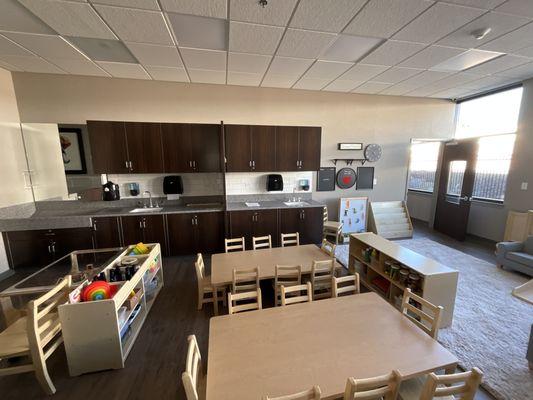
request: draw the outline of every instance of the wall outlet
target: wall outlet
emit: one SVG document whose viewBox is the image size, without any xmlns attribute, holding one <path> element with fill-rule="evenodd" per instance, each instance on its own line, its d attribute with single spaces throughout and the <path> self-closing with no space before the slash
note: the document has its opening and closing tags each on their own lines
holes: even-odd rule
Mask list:
<svg viewBox="0 0 533 400">
<path fill-rule="evenodd" d="M 528 188 L 528 182 L 522 182 L 521 185 L 521 190 L 527 190 Z"/>
<path fill-rule="evenodd" d="M 377 178 L 374 178 L 373 180 L 373 184 L 374 186 L 377 185 Z"/>
</svg>

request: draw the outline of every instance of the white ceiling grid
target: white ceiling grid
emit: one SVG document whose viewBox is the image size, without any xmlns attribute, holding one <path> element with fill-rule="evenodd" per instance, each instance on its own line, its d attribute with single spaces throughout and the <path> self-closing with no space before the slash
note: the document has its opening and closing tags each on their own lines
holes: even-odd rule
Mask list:
<svg viewBox="0 0 533 400">
<path fill-rule="evenodd" d="M 533 77 L 533 0 L 268 0 L 267 7 L 261 7 L 258 0 L 3 0 L 0 4 L 0 67 L 15 71 L 86 75 L 167 81 L 272 87 L 357 93 L 445 98 L 463 97 Z M 472 31 L 492 28 L 483 39 L 475 39 Z"/>
</svg>

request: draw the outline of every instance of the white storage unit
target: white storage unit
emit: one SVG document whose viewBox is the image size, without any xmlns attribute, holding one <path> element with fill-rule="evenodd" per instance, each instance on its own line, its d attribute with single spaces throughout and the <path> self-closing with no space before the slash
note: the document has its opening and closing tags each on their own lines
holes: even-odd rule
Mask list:
<svg viewBox="0 0 533 400">
<path fill-rule="evenodd" d="M 413 228 L 405 201 L 390 201 L 386 202 L 371 202 L 369 210 L 369 230 L 387 239 L 402 238 L 409 238 L 413 236 Z"/>
</svg>

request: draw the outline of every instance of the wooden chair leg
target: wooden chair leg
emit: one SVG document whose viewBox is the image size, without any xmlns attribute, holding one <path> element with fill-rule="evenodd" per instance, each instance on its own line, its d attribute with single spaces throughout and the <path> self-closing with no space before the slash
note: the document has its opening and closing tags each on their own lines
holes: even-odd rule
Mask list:
<svg viewBox="0 0 533 400">
<path fill-rule="evenodd" d="M 198 292 L 198 304 L 197 308 L 198 310 L 202 310 L 203 306 L 204 293 L 203 290 Z"/>
<path fill-rule="evenodd" d="M 56 388 L 51 380 L 45 365 L 43 369 L 40 365 L 36 365 L 36 369 L 35 374 L 38 381 L 45 392 L 49 395 L 53 395 L 56 391 Z"/>
</svg>

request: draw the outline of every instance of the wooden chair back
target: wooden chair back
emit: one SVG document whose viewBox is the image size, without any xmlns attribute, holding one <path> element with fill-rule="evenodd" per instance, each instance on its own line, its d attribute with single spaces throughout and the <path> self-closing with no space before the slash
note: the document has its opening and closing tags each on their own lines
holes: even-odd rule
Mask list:
<svg viewBox="0 0 533 400">
<path fill-rule="evenodd" d="M 335 257 L 336 245 L 330 242 L 326 239 L 323 239 L 321 247 L 321 250 L 326 254 L 335 259 Z"/>
<path fill-rule="evenodd" d="M 199 289 L 200 288 L 202 281 L 205 276 L 205 266 L 202 254 L 198 252 L 197 257 L 195 264 L 195 267 L 198 284 Z"/>
<path fill-rule="evenodd" d="M 254 268 L 246 269 L 233 269 L 232 288 L 232 293 L 237 293 L 257 290 L 259 287 L 259 266 Z"/>
<path fill-rule="evenodd" d="M 443 308 L 442 306 L 436 306 L 416 294 L 412 293 L 411 289 L 406 288 L 403 296 L 401 309 L 403 314 L 423 330 L 436 340 L 438 337 L 438 332 L 440 324 Z M 410 299 L 421 305 L 422 309 L 416 307 L 410 303 Z"/>
<path fill-rule="evenodd" d="M 395 400 L 397 399 L 401 380 L 401 377 L 398 371 L 393 371 L 389 374 L 372 378 L 362 379 L 348 378 L 345 391 L 344 400 Z"/>
<path fill-rule="evenodd" d="M 182 381 L 186 394 L 187 400 L 200 400 L 198 385 L 202 372 L 201 355 L 195 335 L 190 335 L 188 338 L 188 347 L 185 370 L 182 374 Z"/>
<path fill-rule="evenodd" d="M 351 295 L 360 293 L 360 283 L 359 274 L 355 272 L 355 275 L 349 275 L 342 277 L 338 278 L 334 276 L 332 278 L 332 285 L 333 297 L 338 297 L 341 295 L 347 294 Z"/>
<path fill-rule="evenodd" d="M 280 306 L 281 302 L 281 289 L 280 289 L 282 285 L 286 287 L 297 285 L 301 284 L 301 266 L 296 266 L 276 265 L 275 270 L 274 288 L 275 294 L 275 304 Z"/>
<path fill-rule="evenodd" d="M 252 238 L 253 242 L 253 250 L 255 250 L 265 248 L 272 248 L 272 244 L 271 235 L 266 235 L 268 236 L 254 237 Z"/>
<path fill-rule="evenodd" d="M 296 246 L 300 245 L 299 244 L 299 232 L 295 232 L 297 233 L 288 233 L 286 234 L 282 233 L 281 236 L 281 247 Z"/>
<path fill-rule="evenodd" d="M 281 288 L 281 305 L 284 306 L 297 303 L 312 302 L 312 287 L 310 281 L 305 284 L 286 287 L 282 285 Z M 298 295 L 292 296 L 286 296 L 294 293 Z M 303 291 L 305 294 L 301 295 Z"/>
<path fill-rule="evenodd" d="M 235 251 L 245 251 L 245 237 L 240 237 L 242 238 L 225 239 L 225 252 L 227 253 Z"/>
<path fill-rule="evenodd" d="M 332 284 L 332 280 L 334 269 L 334 261 L 332 258 L 331 260 L 313 261 L 311 275 L 311 280 L 314 300 L 322 298 L 332 297 L 332 291 L 331 293 Z"/>
<path fill-rule="evenodd" d="M 323 221 L 324 223 L 328 221 L 328 211 L 327 206 L 324 206 L 323 209 Z"/>
<path fill-rule="evenodd" d="M 261 400 L 321 400 L 321 391 L 318 385 L 308 390 L 297 393 L 276 397 L 264 396 Z"/>
<path fill-rule="evenodd" d="M 234 294 L 228 292 L 228 311 L 229 315 L 245 311 L 254 310 L 262 310 L 262 305 L 261 288 L 256 289 L 258 290 L 246 292 Z M 242 304 L 237 304 L 243 301 L 248 301 Z M 256 301 L 249 301 L 254 300 Z"/>
<path fill-rule="evenodd" d="M 478 368 L 474 368 L 470 371 L 453 374 L 441 375 L 437 375 L 433 373 L 429 374 L 421 393 L 420 400 L 429 400 L 446 396 L 460 396 L 460 400 L 474 400 L 478 388 L 482 381 L 483 373 Z"/>
</svg>

